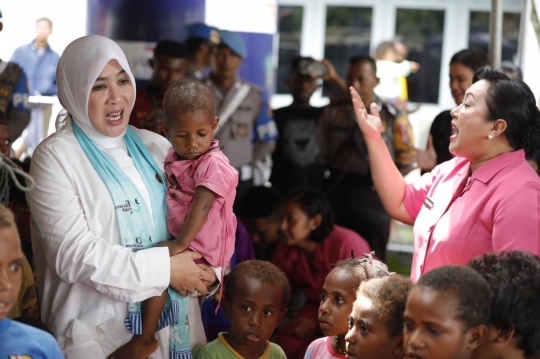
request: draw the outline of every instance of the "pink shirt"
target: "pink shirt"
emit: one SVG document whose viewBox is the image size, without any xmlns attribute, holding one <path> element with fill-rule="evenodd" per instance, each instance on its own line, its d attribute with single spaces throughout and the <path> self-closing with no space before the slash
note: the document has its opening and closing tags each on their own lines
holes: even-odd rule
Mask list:
<svg viewBox="0 0 540 359">
<path fill-rule="evenodd" d="M 409 185 L 403 202 L 410 215 L 415 219 L 414 228 L 415 245 L 411 273 L 411 280 L 416 281 L 425 272 L 444 265 L 463 265 L 473 258 L 488 252 L 507 250 L 521 250 L 540 255 L 540 179 L 525 159 L 523 149 L 497 156 L 484 164 L 469 178 L 470 162 L 463 158 L 455 158 L 440 165 L 414 183 Z"/>
<path fill-rule="evenodd" d="M 210 148 L 208 152 L 195 160 L 178 160 L 173 148 L 170 148 L 165 160 L 164 166 L 167 177 L 167 191 L 166 202 L 168 207 L 167 220 L 168 229 L 172 236 L 177 237 L 190 211 L 195 199 L 195 191 L 198 186 L 203 186 L 214 192 L 217 196 L 209 213 L 206 221 L 199 232 L 189 246 L 191 250 L 200 252 L 210 265 L 222 267 L 228 265 L 234 250 L 236 223 L 236 218 L 231 209 L 235 198 L 238 181 L 238 173 L 229 163 L 228 159 L 219 148 L 218 140 L 212 140 Z"/>
<path fill-rule="evenodd" d="M 331 341 L 332 337 L 328 336 L 328 337 L 319 338 L 312 342 L 309 346 L 303 359 L 344 359 L 347 358 L 343 355 L 341 355 L 332 350 L 331 345 Z"/>
</svg>

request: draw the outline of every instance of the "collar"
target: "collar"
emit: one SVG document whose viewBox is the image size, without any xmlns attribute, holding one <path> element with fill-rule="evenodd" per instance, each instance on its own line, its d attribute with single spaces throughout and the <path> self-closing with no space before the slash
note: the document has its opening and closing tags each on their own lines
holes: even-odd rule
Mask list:
<svg viewBox="0 0 540 359">
<path fill-rule="evenodd" d="M 505 168 L 511 165 L 525 160 L 525 153 L 523 149 L 505 153 L 504 153 L 493 158 L 494 159 L 489 160 L 476 170 L 471 177 L 471 179 L 476 179 L 484 183 L 488 182 L 498 173 Z"/>
<path fill-rule="evenodd" d="M 1 334 L 7 330 L 11 323 L 11 320 L 7 318 L 6 318 L 0 321 L 0 334 Z"/>
<path fill-rule="evenodd" d="M 226 340 L 223 335 L 226 332 L 220 332 L 218 335 L 218 340 L 235 356 L 239 359 L 244 359 L 244 357 L 243 357 L 232 348 Z M 259 358 L 260 359 L 265 359 L 269 358 L 270 353 L 271 349 L 270 342 L 267 340 L 265 343 L 266 347 L 264 352 L 263 353 Z"/>
<path fill-rule="evenodd" d="M 35 39 L 29 44 L 31 45 L 31 49 L 35 51 L 39 50 L 38 49 L 38 45 L 36 43 Z M 50 45 L 47 43 L 46 47 L 42 50 L 47 51 L 50 49 Z"/>
</svg>

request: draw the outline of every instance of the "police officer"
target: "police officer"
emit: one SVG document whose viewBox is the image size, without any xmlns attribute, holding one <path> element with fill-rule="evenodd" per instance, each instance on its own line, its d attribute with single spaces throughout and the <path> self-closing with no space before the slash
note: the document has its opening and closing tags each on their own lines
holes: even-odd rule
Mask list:
<svg viewBox="0 0 540 359">
<path fill-rule="evenodd" d="M 187 77 L 191 79 L 201 79 L 207 76 L 210 64 L 211 55 L 216 45 L 220 43 L 220 36 L 217 29 L 201 23 L 194 23 L 185 27 L 185 39 L 184 43 L 189 52 Z"/>
<path fill-rule="evenodd" d="M 319 144 L 322 157 L 330 173 L 326 181 L 325 186 L 338 224 L 353 229 L 367 240 L 379 259 L 386 260 L 386 247 L 390 232 L 390 221 L 374 188 L 371 177 L 368 153 L 364 139 L 358 129 L 350 99 L 327 106 L 321 115 L 319 133 Z M 358 91 L 367 108 L 373 102 L 377 103 L 383 124 L 383 138 L 399 168 L 405 173 L 413 168 L 414 158 L 414 144 L 411 126 L 406 116 L 401 115 L 392 104 L 381 101 L 375 94 L 374 89 L 380 80 L 376 77 L 376 63 L 371 57 L 359 56 L 351 59 L 349 63 L 347 83 Z"/>
<path fill-rule="evenodd" d="M 214 137 L 224 146 L 223 151 L 231 163 L 240 173 L 240 180 L 237 189 L 236 204 L 243 195 L 254 183 L 254 169 L 261 169 L 260 162 L 274 150 L 277 136 L 276 125 L 272 118 L 268 107 L 266 95 L 262 88 L 247 82 L 237 77 L 237 70 L 247 54 L 246 46 L 239 34 L 227 31 L 220 31 L 220 43 L 215 50 L 211 74 L 205 81 L 216 97 L 217 115 L 221 117 Z"/>
</svg>

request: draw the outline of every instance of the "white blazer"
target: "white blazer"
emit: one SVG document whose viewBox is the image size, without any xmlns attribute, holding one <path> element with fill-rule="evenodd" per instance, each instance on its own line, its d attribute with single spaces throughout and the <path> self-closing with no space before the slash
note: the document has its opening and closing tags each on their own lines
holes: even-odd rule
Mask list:
<svg viewBox="0 0 540 359">
<path fill-rule="evenodd" d="M 42 319 L 51 329 L 68 359 L 102 359 L 131 339 L 131 335 L 122 323 L 127 315 L 127 302 L 138 302 L 160 294 L 168 287 L 170 279 L 170 263 L 168 248 L 153 248 L 136 252 L 121 246 L 113 202 L 106 187 L 78 143 L 68 122 L 61 130 L 44 140 L 37 148 L 33 155 L 30 173 L 36 182 L 36 188 L 27 196 L 33 217 L 32 239 Z M 170 143 L 163 137 L 151 132 L 134 128 L 161 168 Z M 197 348 L 206 343 L 198 304 L 195 298 L 188 297 L 192 347 Z M 157 333 L 160 348 L 149 358 L 156 359 L 168 359 L 169 329 L 165 328 Z"/>
</svg>

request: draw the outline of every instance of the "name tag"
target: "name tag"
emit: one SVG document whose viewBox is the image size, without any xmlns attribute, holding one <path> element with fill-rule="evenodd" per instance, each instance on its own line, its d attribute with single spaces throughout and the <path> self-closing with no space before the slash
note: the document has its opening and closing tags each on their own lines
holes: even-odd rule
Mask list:
<svg viewBox="0 0 540 359">
<path fill-rule="evenodd" d="M 430 210 L 434 207 L 434 203 L 433 200 L 432 200 L 428 197 L 426 197 L 424 202 L 424 206 Z"/>
</svg>

